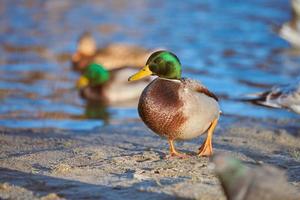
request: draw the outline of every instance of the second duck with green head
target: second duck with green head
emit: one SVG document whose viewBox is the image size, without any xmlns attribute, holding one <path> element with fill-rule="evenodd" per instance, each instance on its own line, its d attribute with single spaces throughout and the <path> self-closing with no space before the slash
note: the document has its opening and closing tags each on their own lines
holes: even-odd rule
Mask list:
<svg viewBox="0 0 300 200">
<path fill-rule="evenodd" d="M 138 98 L 142 91 L 147 85 L 150 81 L 150 79 L 143 80 L 136 82 L 132 83 L 128 83 L 127 80 L 128 76 L 137 71 L 133 68 L 129 67 L 125 67 L 116 69 L 109 70 L 105 69 L 101 64 L 94 63 L 87 66 L 80 77 L 77 82 L 77 87 L 79 90 L 82 97 L 88 100 L 100 102 L 106 104 L 111 104 L 129 101 Z"/>
<path fill-rule="evenodd" d="M 171 156 L 185 157 L 187 155 L 177 152 L 173 143 L 176 140 L 185 140 L 194 138 L 207 132 L 207 138 L 199 149 L 198 155 L 203 156 L 209 156 L 213 154 L 212 143 L 212 136 L 220 115 L 220 110 L 217 97 L 202 84 L 194 80 L 181 77 L 181 63 L 175 54 L 167 51 L 157 51 L 150 56 L 146 63 L 145 67 L 129 78 L 129 81 L 135 81 L 147 76 L 154 75 L 159 76 L 147 86 L 142 93 L 139 100 L 138 109 L 139 115 L 147 126 L 153 131 L 159 135 L 168 139 L 170 147 L 170 152 Z"/>
</svg>

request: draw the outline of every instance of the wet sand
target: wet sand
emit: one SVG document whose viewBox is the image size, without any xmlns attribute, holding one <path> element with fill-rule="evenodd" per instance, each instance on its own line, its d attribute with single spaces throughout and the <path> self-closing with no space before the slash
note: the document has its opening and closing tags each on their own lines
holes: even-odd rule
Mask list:
<svg viewBox="0 0 300 200">
<path fill-rule="evenodd" d="M 225 199 L 218 180 L 215 175 L 208 158 L 198 157 L 194 153 L 205 139 L 204 135 L 195 140 L 175 143 L 178 149 L 194 155 L 186 159 L 166 159 L 165 156 L 168 151 L 167 142 L 154 134 L 144 126 L 142 122 L 138 120 L 131 121 L 116 121 L 111 124 L 88 131 L 75 131 L 56 129 L 16 129 L 0 128 L 0 198 L 23 199 L 139 199 Z M 217 128 L 214 138 L 214 152 L 222 152 L 242 160 L 249 166 L 264 164 L 270 164 L 286 171 L 289 182 L 300 191 L 300 137 L 292 135 L 298 134 L 300 129 L 289 128 L 298 121 L 281 121 L 255 120 L 248 118 L 225 117 L 227 122 L 222 121 Z"/>
</svg>

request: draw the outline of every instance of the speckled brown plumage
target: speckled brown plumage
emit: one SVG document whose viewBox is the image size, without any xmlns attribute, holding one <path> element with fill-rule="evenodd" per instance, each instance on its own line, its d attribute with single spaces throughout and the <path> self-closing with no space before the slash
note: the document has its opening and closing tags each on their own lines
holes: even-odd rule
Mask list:
<svg viewBox="0 0 300 200">
<path fill-rule="evenodd" d="M 175 139 L 178 134 L 180 134 L 180 128 L 186 120 L 183 114 L 181 109 L 183 105 L 178 92 L 182 84 L 158 78 L 157 78 L 145 88 L 140 98 L 138 108 L 140 116 L 148 127 L 155 132 L 162 136 L 166 137 L 170 139 Z"/>
<path fill-rule="evenodd" d="M 139 115 L 147 126 L 153 131 L 159 135 L 172 140 L 179 139 L 192 138 L 205 132 L 213 121 L 219 117 L 219 109 L 216 96 L 198 82 L 190 79 L 172 80 L 169 79 L 157 78 L 145 88 L 140 98 L 138 107 Z"/>
</svg>

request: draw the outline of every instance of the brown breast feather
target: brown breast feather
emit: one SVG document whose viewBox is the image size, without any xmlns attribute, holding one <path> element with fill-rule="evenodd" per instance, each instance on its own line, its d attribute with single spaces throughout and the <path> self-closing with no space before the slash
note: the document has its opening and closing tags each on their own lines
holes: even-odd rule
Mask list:
<svg viewBox="0 0 300 200">
<path fill-rule="evenodd" d="M 182 83 L 157 78 L 151 83 L 146 87 L 142 94 L 140 99 L 138 108 L 140 116 L 146 125 L 152 130 L 159 135 L 164 136 L 170 139 L 176 139 L 180 134 L 180 130 L 182 126 L 185 122 L 187 120 L 182 111 L 183 103 L 180 98 L 179 91 L 182 87 Z"/>
</svg>

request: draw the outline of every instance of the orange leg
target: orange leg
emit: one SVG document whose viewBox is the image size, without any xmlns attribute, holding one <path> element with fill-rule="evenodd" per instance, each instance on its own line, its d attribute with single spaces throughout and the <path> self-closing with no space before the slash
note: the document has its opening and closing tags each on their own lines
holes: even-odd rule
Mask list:
<svg viewBox="0 0 300 200">
<path fill-rule="evenodd" d="M 170 147 L 170 156 L 173 157 L 173 156 L 176 157 L 174 156 L 181 158 L 185 158 L 189 156 L 183 153 L 181 153 L 177 151 L 176 150 L 173 143 L 173 140 L 168 139 L 170 140 L 168 140 Z"/>
<path fill-rule="evenodd" d="M 201 156 L 211 156 L 213 154 L 212 141 L 212 136 L 214 132 L 216 126 L 218 122 L 218 119 L 215 119 L 211 124 L 211 125 L 208 130 L 207 138 L 206 139 L 202 145 L 199 149 L 199 151 L 198 155 Z"/>
</svg>

